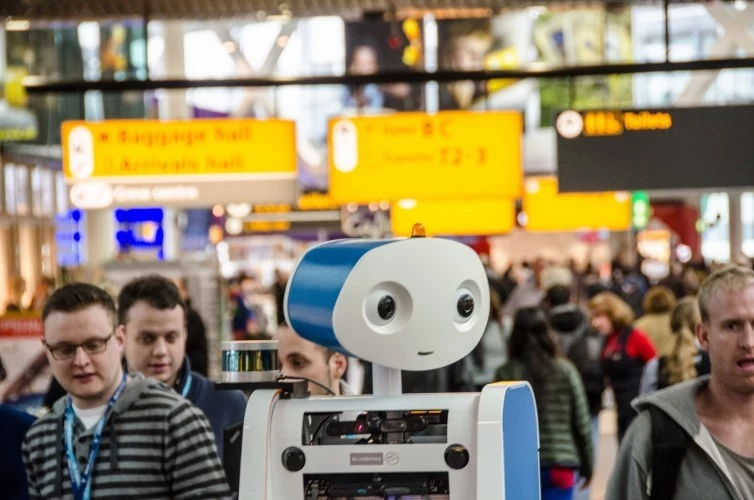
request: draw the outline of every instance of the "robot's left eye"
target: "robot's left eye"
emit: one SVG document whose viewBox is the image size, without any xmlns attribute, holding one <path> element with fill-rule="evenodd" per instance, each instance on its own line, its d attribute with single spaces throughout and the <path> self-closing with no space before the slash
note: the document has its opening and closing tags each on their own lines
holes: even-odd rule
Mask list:
<svg viewBox="0 0 754 500">
<path fill-rule="evenodd" d="M 475 301 L 473 293 L 468 288 L 459 288 L 456 293 L 456 301 L 454 315 L 455 322 L 462 323 L 467 322 L 473 315 L 475 307 Z"/>
<path fill-rule="evenodd" d="M 377 311 L 379 316 L 382 320 L 387 321 L 391 320 L 395 314 L 396 310 L 396 303 L 394 298 L 390 295 L 385 295 L 379 299 L 377 306 Z"/>
</svg>

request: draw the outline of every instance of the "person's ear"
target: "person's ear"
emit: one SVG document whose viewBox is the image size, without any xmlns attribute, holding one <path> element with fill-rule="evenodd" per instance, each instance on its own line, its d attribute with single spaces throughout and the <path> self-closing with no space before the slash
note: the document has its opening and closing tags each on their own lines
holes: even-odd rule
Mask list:
<svg viewBox="0 0 754 500">
<path fill-rule="evenodd" d="M 704 322 L 699 322 L 696 327 L 696 331 L 697 339 L 700 345 L 704 351 L 708 351 L 709 343 L 708 335 L 709 337 L 709 332 Z"/>
<path fill-rule="evenodd" d="M 119 346 L 123 347 L 125 344 L 126 333 L 125 329 L 125 325 L 120 324 L 115 327 L 114 334 L 115 341 Z"/>
<path fill-rule="evenodd" d="M 338 380 L 342 379 L 346 371 L 348 364 L 347 358 L 343 354 L 339 353 L 334 353 L 330 358 L 329 363 L 330 367 L 330 371 L 332 378 Z"/>
</svg>

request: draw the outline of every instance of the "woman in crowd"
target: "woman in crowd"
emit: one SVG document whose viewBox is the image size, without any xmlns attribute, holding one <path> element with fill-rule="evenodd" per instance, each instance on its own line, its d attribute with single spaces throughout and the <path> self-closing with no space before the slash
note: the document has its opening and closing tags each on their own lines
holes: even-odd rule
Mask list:
<svg viewBox="0 0 754 500">
<path fill-rule="evenodd" d="M 490 312 L 486 328 L 481 340 L 469 356 L 464 359 L 468 379 L 477 391 L 481 391 L 482 387 L 494 381 L 495 372 L 507 359 L 507 349 L 505 343 L 505 332 L 502 321 L 502 308 L 499 296 L 495 290 L 490 288 Z"/>
<path fill-rule="evenodd" d="M 636 321 L 635 327 L 649 336 L 657 350 L 658 356 L 664 356 L 670 353 L 675 342 L 675 337 L 671 331 L 670 324 L 670 316 L 676 303 L 675 296 L 671 290 L 663 286 L 657 286 L 650 289 L 645 296 L 643 300 L 643 308 L 645 315 Z"/>
<path fill-rule="evenodd" d="M 593 459 L 589 408 L 578 370 L 567 359 L 560 354 L 555 340 L 549 330 L 546 315 L 540 308 L 522 308 L 515 314 L 512 331 L 508 343 L 509 361 L 498 370 L 496 380 L 526 380 L 532 385 L 537 405 L 540 443 L 540 464 L 542 500 L 569 500 L 573 498 L 576 471 L 586 480 L 583 487 L 587 487 L 592 476 Z"/>
<path fill-rule="evenodd" d="M 672 313 L 670 322 L 674 338 L 674 344 L 670 354 L 653 359 L 645 367 L 641 385 L 641 394 L 647 394 L 666 387 L 710 373 L 710 364 L 708 354 L 700 349 L 697 342 L 695 332 L 700 319 L 697 301 L 695 297 L 687 297 L 678 302 Z"/>
<path fill-rule="evenodd" d="M 634 315 L 630 306 L 613 292 L 603 292 L 594 297 L 588 304 L 592 327 L 606 337 L 602 356 L 604 371 L 616 397 L 618 437 L 621 441 L 636 413 L 630 402 L 639 395 L 641 379 L 644 367 L 656 354 L 655 348 L 648 336 L 632 326 Z"/>
</svg>

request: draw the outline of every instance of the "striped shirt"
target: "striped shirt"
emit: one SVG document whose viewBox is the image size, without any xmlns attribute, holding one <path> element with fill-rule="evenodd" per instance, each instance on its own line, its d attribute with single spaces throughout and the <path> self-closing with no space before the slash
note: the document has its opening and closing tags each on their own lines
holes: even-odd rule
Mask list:
<svg viewBox="0 0 754 500">
<path fill-rule="evenodd" d="M 231 495 L 223 469 L 217 455 L 214 437 L 206 418 L 201 411 L 172 391 L 169 387 L 135 373 L 114 406 L 104 426 L 100 449 L 92 475 L 91 498 L 155 500 L 162 499 L 230 499 Z M 29 480 L 29 492 L 31 500 L 54 498 L 73 499 L 64 443 L 64 425 L 65 397 L 56 403 L 50 413 L 35 423 L 26 436 L 23 446 L 23 456 Z M 77 417 L 74 428 L 74 449 L 81 471 L 85 467 L 95 427 L 87 430 Z"/>
</svg>

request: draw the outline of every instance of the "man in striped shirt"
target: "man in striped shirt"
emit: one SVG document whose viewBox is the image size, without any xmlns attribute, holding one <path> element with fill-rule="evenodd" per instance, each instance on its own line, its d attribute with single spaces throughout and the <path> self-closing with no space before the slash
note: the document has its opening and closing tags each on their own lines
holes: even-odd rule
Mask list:
<svg viewBox="0 0 754 500">
<path fill-rule="evenodd" d="M 61 288 L 50 297 L 43 311 L 44 343 L 53 374 L 70 396 L 57 401 L 50 413 L 35 423 L 26 436 L 23 446 L 23 457 L 28 473 L 30 499 L 55 498 L 79 500 L 94 498 L 125 499 L 230 499 L 231 495 L 216 449 L 211 429 L 203 413 L 162 383 L 137 375 L 127 376 L 122 368 L 121 359 L 124 347 L 123 334 L 115 329 L 115 304 L 104 290 L 88 284 L 71 284 Z"/>
</svg>

